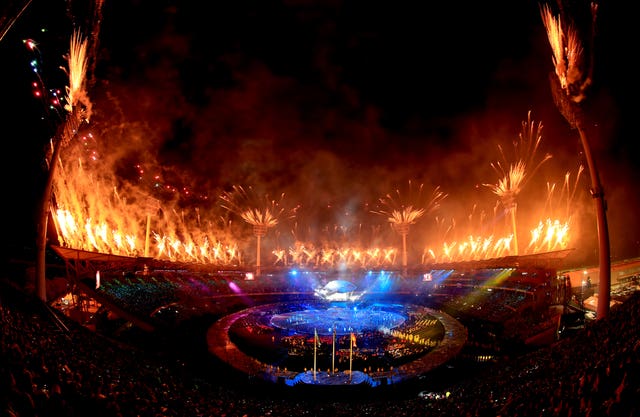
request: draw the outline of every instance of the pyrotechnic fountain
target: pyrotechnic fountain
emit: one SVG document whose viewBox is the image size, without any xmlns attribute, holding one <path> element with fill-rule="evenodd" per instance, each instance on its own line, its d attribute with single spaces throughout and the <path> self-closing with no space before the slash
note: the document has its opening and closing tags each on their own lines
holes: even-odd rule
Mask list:
<svg viewBox="0 0 640 417">
<path fill-rule="evenodd" d="M 223 202 L 222 206 L 226 209 L 240 216 L 243 221 L 253 226 L 253 234 L 257 237 L 256 252 L 256 275 L 260 275 L 261 265 L 261 238 L 265 236 L 268 229 L 277 226 L 281 218 L 287 216 L 292 217 L 294 213 L 287 213 L 282 204 L 283 194 L 279 201 L 271 200 L 267 194 L 263 200 L 256 195 L 250 187 L 248 192 L 242 186 L 234 186 L 232 191 L 226 192 L 220 197 Z"/>
<path fill-rule="evenodd" d="M 260 198 L 251 187 L 233 186 L 231 191 L 221 195 L 216 204 L 204 197 L 196 203 L 202 207 L 178 204 L 176 194 L 190 195 L 190 187 L 171 184 L 154 171 L 153 161 L 136 162 L 126 169 L 135 169 L 136 173 L 125 178 L 112 163 L 101 163 L 110 157 L 128 160 L 120 155 L 110 155 L 116 148 L 93 130 L 94 126 L 79 126 L 88 116 L 90 104 L 78 73 L 87 68 L 76 37 L 70 56 L 70 84 L 66 109 L 70 114 L 52 146 L 55 155 L 50 158 L 50 191 L 45 192 L 43 219 L 51 208 L 57 232 L 56 240 L 63 247 L 133 257 L 143 256 L 163 260 L 244 267 L 240 230 L 220 215 L 221 210 L 236 216 L 251 226 L 256 242 L 255 269 L 259 274 L 263 265 L 262 247 L 269 230 L 283 227 L 281 220 L 293 217 L 294 211 L 287 211 L 279 201 L 271 200 L 268 193 L 279 194 L 270 189 Z M 443 236 L 434 238 L 427 226 L 413 229 L 418 222 L 441 207 L 446 195 L 437 185 L 429 199 L 422 200 L 423 185 L 407 193 L 396 191 L 378 200 L 380 207 L 370 211 L 367 201 L 355 201 L 365 207 L 360 212 L 380 214 L 402 240 L 402 268 L 406 269 L 411 263 L 409 251 L 409 231 L 415 232 L 416 240 L 428 238 L 421 264 L 458 262 L 566 249 L 571 238 L 568 217 L 549 219 L 533 218 L 526 223 L 516 217 L 517 198 L 523 187 L 550 155 L 537 160 L 537 153 L 541 140 L 541 124 L 535 126 L 529 115 L 515 147 L 515 157 L 507 159 L 502 146 L 498 147 L 502 160 L 491 165 L 501 177 L 496 184 L 487 185 L 499 199 L 511 221 L 511 234 L 498 230 L 488 235 L 471 224 L 468 230 L 460 230 L 456 239 L 452 241 Z M 379 246 L 388 240 L 379 235 L 355 245 L 345 231 L 339 242 L 322 237 L 312 241 L 296 240 L 294 244 L 270 252 L 274 256 L 268 261 L 274 265 L 295 265 L 319 268 L 396 268 L 396 248 Z M 525 247 L 518 247 L 516 224 L 531 230 L 531 242 Z M 342 226 L 320 225 L 321 230 L 341 230 Z M 379 233 L 381 225 L 360 225 Z M 313 206 L 314 202 L 305 202 L 303 207 Z"/>
<path fill-rule="evenodd" d="M 78 142 L 66 150 L 68 158 L 61 160 L 63 170 L 54 184 L 56 203 L 54 220 L 58 231 L 58 241 L 65 247 L 130 256 L 143 256 L 172 261 L 241 266 L 243 261 L 240 242 L 242 231 L 235 223 L 224 219 L 217 207 L 251 225 L 256 241 L 256 271 L 263 268 L 263 241 L 269 230 L 283 227 L 281 220 L 293 218 L 295 213 L 282 205 L 283 195 L 278 201 L 270 199 L 266 193 L 260 196 L 251 187 L 233 186 L 231 191 L 222 194 L 217 205 L 195 208 L 195 216 L 172 206 L 172 202 L 136 184 L 117 184 L 95 161 L 101 157 L 101 152 L 91 152 L 88 160 L 85 149 L 97 146 L 98 137 L 84 133 Z M 356 246 L 343 239 L 339 243 L 325 239 L 321 241 L 302 241 L 297 238 L 294 244 L 285 249 L 271 250 L 270 264 L 322 268 L 352 267 L 363 268 L 396 268 L 396 249 L 392 247 Z M 406 192 L 398 190 L 378 200 L 379 207 L 368 212 L 380 215 L 402 239 L 402 269 L 411 264 L 407 240 L 411 227 L 427 215 L 435 212 L 445 200 L 445 193 L 437 186 L 430 197 L 423 198 L 423 184 Z M 488 259 L 515 254 L 511 245 L 512 236 L 500 234 L 499 229 L 490 235 L 476 234 L 473 228 L 482 224 L 469 223 L 469 231 L 459 240 L 447 241 L 445 236 L 434 234 L 430 239 L 440 251 L 425 247 L 422 264 Z M 527 229 L 531 231 L 531 240 L 527 248 L 521 248 L 523 255 L 567 248 L 570 239 L 568 214 L 554 213 L 554 219 L 537 217 Z M 517 172 L 518 187 L 505 176 L 505 188 L 496 187 L 496 191 L 504 191 L 505 198 L 514 196 L 522 187 L 524 177 L 529 178 L 535 170 L 524 171 L 530 158 L 521 157 L 513 172 Z M 432 236 L 422 224 L 417 236 Z M 138 167 L 138 178 L 149 176 L 144 168 Z M 159 177 L 153 174 L 152 186 L 158 189 Z M 86 154 L 74 154 L 74 146 Z M 451 229 L 460 228 L 454 220 Z M 549 192 L 547 200 L 556 199 Z M 540 142 L 537 136 L 534 149 Z M 381 238 L 371 240 L 379 244 Z M 178 188 L 163 186 L 171 190 Z"/>
<path fill-rule="evenodd" d="M 502 204 L 511 221 L 513 241 L 514 255 L 519 255 L 518 241 L 516 223 L 517 197 L 528 180 L 544 162 L 551 158 L 551 154 L 545 154 L 540 161 L 536 161 L 538 149 L 542 138 L 541 134 L 542 124 L 539 122 L 534 132 L 534 124 L 531 118 L 531 112 L 529 112 L 527 121 L 522 123 L 522 131 L 519 136 L 519 141 L 514 141 L 514 155 L 515 159 L 511 160 L 506 156 L 502 147 L 498 146 L 500 153 L 505 160 L 490 164 L 500 177 L 497 184 L 485 184 L 499 197 Z"/>
<path fill-rule="evenodd" d="M 430 201 L 426 202 L 421 201 L 424 184 L 420 185 L 417 193 L 417 197 L 413 196 L 412 184 L 409 180 L 409 189 L 408 196 L 404 195 L 397 189 L 395 196 L 388 194 L 384 197 L 378 200 L 385 208 L 372 212 L 385 216 L 392 228 L 402 236 L 402 267 L 406 270 L 408 265 L 407 248 L 407 237 L 410 226 L 414 224 L 423 216 L 432 212 L 438 208 L 441 202 L 447 196 L 437 187 L 433 192 Z"/>
</svg>

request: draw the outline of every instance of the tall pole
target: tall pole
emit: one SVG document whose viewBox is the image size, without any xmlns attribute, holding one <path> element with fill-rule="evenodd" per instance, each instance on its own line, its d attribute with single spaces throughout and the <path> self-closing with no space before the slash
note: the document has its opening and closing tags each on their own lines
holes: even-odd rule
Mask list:
<svg viewBox="0 0 640 417">
<path fill-rule="evenodd" d="M 550 77 L 552 94 L 556 105 L 569 124 L 578 131 L 589 171 L 591 183 L 590 193 L 593 198 L 596 209 L 596 217 L 599 248 L 599 268 L 598 301 L 596 318 L 601 319 L 609 315 L 610 303 L 611 273 L 610 245 L 604 194 L 596 164 L 591 151 L 583 107 L 586 96 L 586 92 L 592 83 L 592 77 L 594 66 L 594 54 L 591 50 L 588 66 L 581 58 L 584 50 L 581 37 L 576 25 L 566 24 L 572 16 L 565 14 L 564 19 L 565 26 L 560 18 L 553 15 L 550 8 L 542 6 L 541 12 L 552 50 L 555 71 Z M 593 2 L 589 5 L 591 9 L 591 47 L 595 34 L 596 19 L 598 7 L 597 3 Z M 564 6 L 560 0 L 560 6 Z"/>
<path fill-rule="evenodd" d="M 402 261 L 403 273 L 405 274 L 407 273 L 408 263 L 407 242 L 407 238 L 409 231 L 410 226 L 409 222 L 403 222 L 396 224 L 397 231 L 401 234 L 402 240 Z"/>
<path fill-rule="evenodd" d="M 53 150 L 51 158 L 49 162 L 49 169 L 42 196 L 38 213 L 37 225 L 36 248 L 35 271 L 35 288 L 36 296 L 41 300 L 47 302 L 46 287 L 46 255 L 48 223 L 52 202 L 52 196 L 53 182 L 57 171 L 58 161 L 62 147 L 70 141 L 76 134 L 82 119 L 78 110 L 74 108 L 73 112 L 69 114 L 66 121 L 53 139 Z"/>
<path fill-rule="evenodd" d="M 49 170 L 38 214 L 36 244 L 36 264 L 35 291 L 38 298 L 46 303 L 46 255 L 48 220 L 52 202 L 53 183 L 60 154 L 62 147 L 67 145 L 71 139 L 75 137 L 82 121 L 89 121 L 90 109 L 91 105 L 83 85 L 85 79 L 87 63 L 86 53 L 87 39 L 83 40 L 79 32 L 75 31 L 71 39 L 68 61 L 69 85 L 67 89 L 67 104 L 64 109 L 69 110 L 64 122 L 58 129 L 53 139 L 53 149 L 51 159 L 49 163 Z"/>
<path fill-rule="evenodd" d="M 148 257 L 149 255 L 150 241 L 150 235 L 151 217 L 151 213 L 147 211 L 146 220 L 146 225 L 145 240 L 144 253 L 144 257 Z"/>
<path fill-rule="evenodd" d="M 145 259 L 150 256 L 151 230 L 151 222 L 153 213 L 157 213 L 160 208 L 160 204 L 158 200 L 147 196 L 145 204 L 146 210 L 146 228 L 145 232 L 144 255 Z"/>
<path fill-rule="evenodd" d="M 552 87 L 557 105 L 564 117 L 578 132 L 589 172 L 590 178 L 590 192 L 595 205 L 599 255 L 598 254 L 599 267 L 598 300 L 596 318 L 600 319 L 608 316 L 610 305 L 611 273 L 610 244 L 607 218 L 606 213 L 607 208 L 604 193 L 596 163 L 593 157 L 586 127 L 584 114 L 577 104 L 567 98 L 560 89 L 558 81 L 555 77 L 551 77 Z"/>
<path fill-rule="evenodd" d="M 261 273 L 261 241 L 262 235 L 257 235 L 256 264 L 256 276 L 259 276 Z"/>
<path fill-rule="evenodd" d="M 509 209 L 512 228 L 513 233 L 514 249 L 514 255 L 517 256 L 519 255 L 519 249 L 517 235 L 516 222 L 516 218 L 517 202 L 516 204 L 515 201 L 510 205 Z"/>
<path fill-rule="evenodd" d="M 256 276 L 259 276 L 261 273 L 261 238 L 266 235 L 267 230 L 267 226 L 262 224 L 255 224 L 253 227 L 253 232 L 257 239 L 256 256 Z"/>
<path fill-rule="evenodd" d="M 406 269 L 408 265 L 407 248 L 407 233 L 403 233 L 402 235 L 403 255 L 402 261 L 403 263 L 403 268 L 405 268 Z"/>
<path fill-rule="evenodd" d="M 334 323 L 333 332 L 332 351 L 332 365 L 331 374 L 333 374 L 335 370 L 335 358 L 336 338 L 336 328 Z"/>
<path fill-rule="evenodd" d="M 351 332 L 350 337 L 350 355 L 349 364 L 350 362 L 349 369 L 349 378 L 351 381 L 352 377 L 352 373 L 353 355 L 353 349 L 355 340 L 355 336 L 353 332 Z"/>
<path fill-rule="evenodd" d="M 603 318 L 608 315 L 610 306 L 611 270 L 610 246 L 607 217 L 606 214 L 606 202 L 595 161 L 593 158 L 586 133 L 581 121 L 578 121 L 577 128 L 581 140 L 590 174 L 591 185 L 590 192 L 595 204 L 596 210 L 597 227 L 599 246 L 599 269 L 598 302 L 596 315 L 597 319 Z"/>
<path fill-rule="evenodd" d="M 317 349 L 319 340 L 318 336 L 317 329 L 314 329 L 314 352 L 313 373 L 313 380 L 316 381 L 317 363 Z"/>
<path fill-rule="evenodd" d="M 56 170 L 57 162 L 61 147 L 60 140 L 55 140 L 53 153 L 49 165 L 49 169 L 38 213 L 37 227 L 36 248 L 35 273 L 35 284 L 36 296 L 41 300 L 47 302 L 46 289 L 46 250 L 47 242 L 48 220 L 50 212 L 53 179 Z"/>
</svg>

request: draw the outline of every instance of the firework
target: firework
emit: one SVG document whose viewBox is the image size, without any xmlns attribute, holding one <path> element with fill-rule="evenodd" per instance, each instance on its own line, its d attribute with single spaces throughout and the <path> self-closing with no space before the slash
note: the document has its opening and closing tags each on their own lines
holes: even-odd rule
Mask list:
<svg viewBox="0 0 640 417">
<path fill-rule="evenodd" d="M 233 186 L 231 191 L 223 193 L 220 197 L 222 201 L 221 206 L 225 209 L 239 216 L 247 223 L 264 231 L 277 225 L 283 217 L 293 218 L 293 213 L 288 213 L 282 204 L 285 195 L 282 193 L 279 200 L 273 200 L 267 195 L 261 197 L 256 194 L 250 186 L 247 190 L 240 186 Z"/>
<path fill-rule="evenodd" d="M 88 120 L 90 114 L 91 104 L 89 100 L 85 89 L 86 73 L 88 65 L 88 58 L 86 54 L 87 50 L 87 40 L 82 38 L 81 34 L 76 30 L 72 36 L 70 46 L 70 51 L 68 55 L 68 70 L 69 84 L 66 89 L 67 93 L 65 110 L 71 113 L 78 105 L 83 104 L 83 110 L 86 114 L 84 117 Z"/>
<path fill-rule="evenodd" d="M 542 164 L 551 158 L 551 154 L 546 154 L 539 160 L 537 154 L 541 140 L 542 123 L 535 124 L 531 119 L 531 112 L 529 112 L 527 120 L 522 122 L 522 131 L 519 135 L 518 140 L 514 141 L 514 154 L 511 159 L 506 155 L 502 146 L 497 145 L 503 160 L 490 164 L 499 176 L 497 184 L 483 184 L 498 196 L 506 212 L 511 218 L 515 255 L 518 255 L 518 246 L 516 222 L 517 198 L 525 185 Z"/>
<path fill-rule="evenodd" d="M 233 186 L 231 191 L 223 193 L 220 197 L 222 201 L 222 207 L 230 212 L 234 213 L 247 223 L 253 226 L 253 232 L 257 239 L 256 260 L 256 266 L 257 274 L 260 274 L 260 258 L 261 238 L 266 235 L 268 229 L 275 227 L 279 223 L 280 219 L 286 217 L 290 218 L 294 217 L 294 212 L 288 212 L 282 205 L 283 193 L 278 201 L 270 199 L 268 195 L 261 197 L 256 194 L 250 186 L 247 190 L 240 186 Z"/>
<path fill-rule="evenodd" d="M 581 102 L 585 97 L 585 91 L 591 83 L 591 78 L 584 75 L 583 70 L 583 53 L 584 51 L 576 30 L 573 25 L 568 25 L 564 28 L 560 17 L 554 17 L 553 13 L 548 5 L 542 5 L 540 11 L 552 51 L 552 62 L 562 90 L 576 103 Z"/>
<path fill-rule="evenodd" d="M 218 218 L 207 217 L 209 213 L 217 214 L 215 210 L 196 208 L 195 221 L 187 207 L 174 205 L 174 195 L 180 193 L 188 194 L 187 188 L 163 181 L 159 175 L 145 174 L 140 165 L 138 183 L 129 182 L 129 178 L 117 179 L 99 160 L 104 156 L 97 152 L 88 154 L 87 150 L 96 143 L 83 147 L 75 138 L 85 139 L 73 128 L 58 137 L 74 138 L 75 156 L 70 154 L 72 146 L 66 147 L 64 162 L 61 157 L 56 162 L 59 172 L 54 184 L 56 212 L 52 217 L 57 224 L 58 241 L 67 247 L 131 256 L 144 256 L 183 262 L 215 263 L 221 265 L 240 265 L 242 256 L 234 239 L 231 224 L 250 225 L 257 240 L 257 262 L 260 267 L 260 242 L 270 229 L 277 227 L 288 213 L 278 201 L 256 195 L 251 188 L 233 187 L 232 191 L 221 196 L 222 208 L 235 215 L 221 215 L 223 228 L 217 227 Z M 381 242 L 378 236 L 388 222 L 392 231 L 401 234 L 403 241 L 402 265 L 407 266 L 407 236 L 411 227 L 439 206 L 444 196 L 437 187 L 431 197 L 422 195 L 424 187 L 409 183 L 409 193 L 396 191 L 379 200 L 381 209 L 373 211 L 366 205 L 353 207 L 351 203 L 343 213 L 324 210 L 315 220 L 322 226 L 317 235 L 293 233 L 295 244 L 271 251 L 276 266 L 293 264 L 318 267 L 386 267 L 396 265 L 397 248 L 368 247 L 369 242 Z M 449 232 L 458 224 L 454 218 L 436 220 L 443 232 L 436 242 L 442 253 L 430 249 L 424 252 L 423 261 L 483 259 L 510 254 L 515 237 L 492 229 L 486 237 L 471 227 L 478 226 L 485 230 L 483 216 L 480 223 L 476 222 L 447 242 Z M 536 169 L 537 160 L 532 160 L 540 142 L 534 124 L 528 121 L 516 146 L 516 157 L 492 165 L 501 177 L 491 190 L 500 197 L 495 208 L 514 208 L 511 213 L 515 231 L 515 209 L 517 197 L 525 187 L 527 180 Z M 69 88 L 61 96 L 59 112 L 70 120 L 89 112 L 90 106 L 85 89 L 89 83 L 83 80 L 91 50 L 76 31 L 72 39 L 68 62 Z M 535 242 L 524 251 L 544 250 L 559 240 L 550 238 L 550 230 L 563 230 L 564 219 L 547 221 L 541 220 L 532 232 Z M 370 226 L 375 239 L 357 238 Z M 369 221 L 372 213 L 383 215 L 386 222 Z M 332 222 L 339 213 L 341 217 L 340 225 Z M 27 41 L 28 48 L 37 48 L 35 43 Z M 137 195 L 138 187 L 147 187 Z M 503 214 L 494 210 L 494 217 Z M 220 232 L 227 238 L 221 241 Z"/>
<path fill-rule="evenodd" d="M 571 218 L 572 211 L 575 201 L 577 186 L 584 168 L 581 164 L 578 168 L 575 179 L 572 184 L 571 177 L 571 172 L 566 172 L 563 181 L 558 197 L 555 196 L 556 192 L 556 183 L 547 183 L 547 199 L 545 205 L 545 211 L 549 212 L 550 215 L 554 216 L 558 215 L 567 218 Z M 560 210 L 557 210 L 553 204 L 557 201 L 563 204 Z"/>
<path fill-rule="evenodd" d="M 403 267 L 406 268 L 408 263 L 406 241 L 410 226 L 414 224 L 426 214 L 433 212 L 439 207 L 442 201 L 446 198 L 446 194 L 441 191 L 439 187 L 435 188 L 429 199 L 424 199 L 423 194 L 424 184 L 419 185 L 418 190 L 414 190 L 411 180 L 408 184 L 408 193 L 403 195 L 397 188 L 394 195 L 388 194 L 384 197 L 379 199 L 379 202 L 383 208 L 379 210 L 372 210 L 372 213 L 385 216 L 391 227 L 395 230 L 402 236 L 403 248 Z"/>
</svg>

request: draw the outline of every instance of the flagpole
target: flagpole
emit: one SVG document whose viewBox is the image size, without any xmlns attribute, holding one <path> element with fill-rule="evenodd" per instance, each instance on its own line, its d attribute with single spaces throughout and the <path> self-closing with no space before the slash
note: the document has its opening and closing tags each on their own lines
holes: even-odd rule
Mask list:
<svg viewBox="0 0 640 417">
<path fill-rule="evenodd" d="M 332 365 L 331 374 L 333 374 L 335 369 L 335 350 L 336 334 L 336 330 L 335 325 L 334 323 L 333 332 L 332 352 Z"/>
<path fill-rule="evenodd" d="M 317 361 L 317 354 L 318 338 L 317 329 L 314 329 L 314 356 L 313 375 L 313 380 L 316 381 Z"/>
<path fill-rule="evenodd" d="M 350 335 L 350 357 L 349 376 L 350 381 L 352 378 L 352 364 L 353 348 L 354 336 L 353 331 Z"/>
</svg>

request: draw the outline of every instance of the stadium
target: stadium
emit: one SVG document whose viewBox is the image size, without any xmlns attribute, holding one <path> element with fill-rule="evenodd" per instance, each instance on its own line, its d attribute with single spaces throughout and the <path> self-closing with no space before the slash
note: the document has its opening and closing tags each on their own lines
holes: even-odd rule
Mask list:
<svg viewBox="0 0 640 417">
<path fill-rule="evenodd" d="M 58 295 L 59 305 L 69 315 L 74 315 L 93 329 L 121 337 L 133 333 L 146 333 L 166 336 L 189 329 L 190 336 L 206 342 L 211 360 L 220 361 L 231 371 L 286 387 L 300 385 L 360 385 L 376 388 L 418 379 L 453 362 L 493 363 L 506 354 L 519 353 L 556 340 L 563 313 L 571 290 L 553 268 L 567 253 L 561 252 L 455 265 L 443 265 L 415 270 L 353 270 L 331 271 L 288 268 L 265 270 L 257 277 L 249 270 L 215 270 L 203 265 L 180 265 L 143 258 L 127 258 L 52 247 L 66 265 L 65 293 Z"/>
<path fill-rule="evenodd" d="M 286 2 L 257 8 L 231 6 L 204 15 L 199 5 L 133 4 L 37 4 L 9 1 L 0 20 L 1 38 L 12 63 L 26 57 L 28 74 L 10 74 L 18 98 L 30 93 L 28 100 L 8 99 L 7 125 L 21 125 L 21 140 L 10 141 L 9 157 L 26 157 L 6 165 L 10 200 L 0 293 L 2 414 L 9 416 L 345 416 L 640 416 L 639 260 L 609 263 L 623 257 L 608 240 L 607 205 L 589 143 L 601 112 L 581 105 L 592 83 L 593 68 L 581 68 L 582 38 L 544 6 L 515 15 L 502 4 L 465 11 L 449 4 L 449 18 L 433 9 L 437 29 L 411 10 Z M 485 62 L 506 32 L 516 51 L 532 48 L 506 68 L 502 53 L 496 53 L 495 71 L 467 64 Z M 599 267 L 563 270 L 572 247 L 588 260 L 595 243 L 592 202 L 596 203 Z M 612 210 L 629 252 L 638 253 L 632 223 L 624 220 L 633 192 L 621 193 L 625 210 Z M 540 40 L 551 43 L 556 77 L 533 75 Z M 505 123 L 526 102 L 528 112 L 519 135 L 490 151 L 487 144 L 504 139 Z M 529 109 L 539 106 L 552 127 L 550 151 L 541 149 L 542 125 Z M 625 178 L 623 152 L 597 152 Z M 470 101 L 475 76 L 485 72 L 484 93 Z M 565 121 L 580 133 L 581 153 L 567 139 Z M 420 53 L 434 46 L 446 54 L 431 53 L 446 65 L 435 65 Z M 70 83 L 63 87 L 46 69 L 62 69 Z M 594 28 L 597 6 L 580 13 Z M 459 22 L 460 36 L 435 36 Z M 546 111 L 554 103 L 565 120 L 556 120 Z M 48 59 L 62 49 L 67 66 Z M 487 86 L 498 87 L 505 101 L 494 99 Z M 551 80 L 551 98 L 538 97 Z M 590 187 L 580 178 L 589 171 Z M 34 97 L 41 110 L 31 111 Z"/>
<path fill-rule="evenodd" d="M 205 268 L 51 247 L 48 288 L 51 301 L 47 307 L 14 288 L 23 264 L 13 264 L 11 281 L 3 280 L 2 317 L 5 323 L 4 346 L 13 387 L 7 395 L 13 409 L 61 409 L 68 415 L 80 415 L 100 407 L 100 415 L 322 415 L 387 415 L 391 410 L 402 415 L 458 415 L 475 409 L 478 414 L 503 412 L 509 415 L 539 415 L 542 406 L 566 411 L 590 408 L 608 416 L 616 410 L 638 411 L 631 400 L 637 387 L 638 346 L 632 328 L 640 304 L 635 291 L 612 307 L 611 318 L 585 323 L 568 322 L 575 314 L 571 300 L 575 294 L 566 280 L 553 274 L 562 254 L 501 259 L 419 271 L 341 271 L 265 270 L 259 277 L 242 270 L 209 271 Z M 35 405 L 26 407 L 15 390 L 25 384 L 25 368 L 34 384 Z M 44 366 L 21 365 L 28 354 Z M 616 337 L 615 347 L 601 341 Z M 504 266 L 517 259 L 521 266 Z M 531 402 L 531 384 L 537 387 Z M 27 270 L 24 287 L 30 287 Z M 597 403 L 591 390 L 601 396 Z"/>
</svg>

